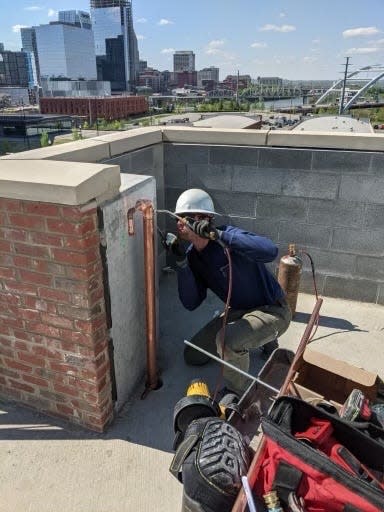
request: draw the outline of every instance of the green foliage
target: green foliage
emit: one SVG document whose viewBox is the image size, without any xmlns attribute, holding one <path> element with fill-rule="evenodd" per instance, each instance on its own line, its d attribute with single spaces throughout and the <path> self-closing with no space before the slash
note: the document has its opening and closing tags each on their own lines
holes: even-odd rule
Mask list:
<svg viewBox="0 0 384 512">
<path fill-rule="evenodd" d="M 83 137 L 81 133 L 77 128 L 73 128 L 72 131 L 72 139 L 75 141 L 83 139 Z"/>
<path fill-rule="evenodd" d="M 47 131 L 43 131 L 40 137 L 40 143 L 41 147 L 45 147 L 49 145 L 49 139 Z"/>
<path fill-rule="evenodd" d="M 11 148 L 10 144 L 8 140 L 7 140 L 2 141 L 2 142 L 0 150 L 0 154 L 6 154 L 10 152 Z"/>
<path fill-rule="evenodd" d="M 85 121 L 83 125 L 83 129 L 86 130 L 90 129 L 89 128 L 89 125 L 87 121 Z"/>
</svg>

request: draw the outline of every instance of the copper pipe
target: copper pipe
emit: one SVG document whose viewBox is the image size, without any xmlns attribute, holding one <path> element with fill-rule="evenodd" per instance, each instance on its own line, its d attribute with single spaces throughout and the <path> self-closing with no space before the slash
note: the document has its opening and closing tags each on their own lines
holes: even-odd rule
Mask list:
<svg viewBox="0 0 384 512">
<path fill-rule="evenodd" d="M 310 339 L 313 328 L 318 320 L 319 312 L 323 299 L 317 299 L 316 303 L 313 310 L 294 357 L 285 380 L 278 393 L 278 397 L 285 395 L 289 392 L 289 388 L 292 378 L 297 370 L 298 363 Z M 257 447 L 247 474 L 250 485 L 253 489 L 258 471 L 259 471 L 266 448 L 266 441 L 263 434 Z M 244 490 L 241 488 L 231 512 L 244 512 L 247 502 L 246 496 Z"/>
<path fill-rule="evenodd" d="M 134 225 L 133 216 L 136 210 L 140 210 L 143 215 L 144 258 L 145 286 L 146 324 L 147 352 L 147 371 L 146 388 L 141 398 L 145 398 L 149 390 L 158 389 L 161 385 L 158 377 L 157 360 L 157 344 L 156 321 L 155 281 L 155 253 L 154 230 L 154 211 L 152 203 L 148 200 L 139 200 L 134 207 L 129 209 L 127 213 L 128 227 L 128 235 L 134 236 Z"/>
</svg>

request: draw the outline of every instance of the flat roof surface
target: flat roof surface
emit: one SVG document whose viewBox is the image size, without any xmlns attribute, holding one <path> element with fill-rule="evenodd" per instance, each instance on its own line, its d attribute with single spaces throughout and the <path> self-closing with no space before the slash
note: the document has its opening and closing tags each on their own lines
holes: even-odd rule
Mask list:
<svg viewBox="0 0 384 512">
<path fill-rule="evenodd" d="M 304 120 L 293 128 L 292 131 L 325 131 L 359 133 L 372 133 L 374 132 L 373 128 L 368 120 L 360 120 L 347 116 L 320 116 L 318 117 L 314 117 Z"/>
<path fill-rule="evenodd" d="M 260 122 L 261 118 L 260 119 L 256 119 L 249 117 L 238 115 L 220 115 L 218 116 L 210 117 L 193 123 L 193 126 L 197 127 L 216 128 L 230 128 L 243 129 L 248 128 Z"/>
<path fill-rule="evenodd" d="M 182 486 L 168 471 L 173 455 L 173 409 L 176 402 L 183 396 L 190 381 L 195 378 L 205 379 L 213 391 L 221 374 L 218 364 L 213 362 L 203 367 L 188 367 L 183 362 L 183 340 L 188 339 L 224 305 L 210 294 L 205 304 L 193 312 L 186 311 L 178 301 L 176 286 L 176 275 L 162 274 L 160 290 L 160 325 L 159 364 L 163 385 L 159 390 L 150 392 L 145 400 L 140 400 L 143 384 L 119 414 L 106 434 L 96 434 L 21 406 L 0 401 L 0 512 L 51 512 L 56 509 L 62 512 L 110 512 L 147 511 L 168 512 L 181 510 Z M 375 372 L 384 377 L 383 339 L 384 325 L 384 308 L 380 306 L 325 297 L 320 313 L 319 326 L 311 346 L 316 350 Z M 312 295 L 300 294 L 295 318 L 287 331 L 280 339 L 280 346 L 296 350 L 316 301 Z M 251 356 L 251 373 L 255 375 L 266 362 L 256 349 Z"/>
</svg>

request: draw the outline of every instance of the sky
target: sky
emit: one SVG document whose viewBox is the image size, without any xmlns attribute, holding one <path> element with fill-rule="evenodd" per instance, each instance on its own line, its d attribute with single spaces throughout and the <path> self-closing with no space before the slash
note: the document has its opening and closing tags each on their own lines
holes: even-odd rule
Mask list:
<svg viewBox="0 0 384 512">
<path fill-rule="evenodd" d="M 140 58 L 148 61 L 148 66 L 161 70 L 173 70 L 173 51 L 178 50 L 193 50 L 196 56 L 196 70 L 211 66 L 220 67 L 220 81 L 228 74 L 250 74 L 253 79 L 259 76 L 275 76 L 291 80 L 335 80 L 341 78 L 344 71 L 346 56 L 350 57 L 350 72 L 363 66 L 384 64 L 384 0 L 325 0 L 319 1 L 307 0 L 133 0 L 134 27 L 138 38 Z M 44 24 L 57 19 L 57 11 L 75 9 L 89 11 L 90 0 L 0 0 L 0 40 L 8 50 L 19 50 L 21 46 L 19 27 Z"/>
</svg>

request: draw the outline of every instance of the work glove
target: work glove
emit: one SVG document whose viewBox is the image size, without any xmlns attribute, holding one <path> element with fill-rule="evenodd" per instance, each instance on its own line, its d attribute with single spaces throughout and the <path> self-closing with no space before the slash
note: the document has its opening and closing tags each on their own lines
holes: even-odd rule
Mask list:
<svg viewBox="0 0 384 512">
<path fill-rule="evenodd" d="M 168 252 L 174 255 L 177 265 L 182 268 L 187 265 L 187 259 L 185 250 L 181 244 L 177 236 L 172 233 L 167 233 L 165 239 L 165 246 Z"/>
<path fill-rule="evenodd" d="M 216 240 L 220 238 L 220 231 L 215 228 L 210 220 L 205 219 L 200 221 L 195 221 L 190 227 L 192 231 L 202 238 L 213 240 Z"/>
</svg>

